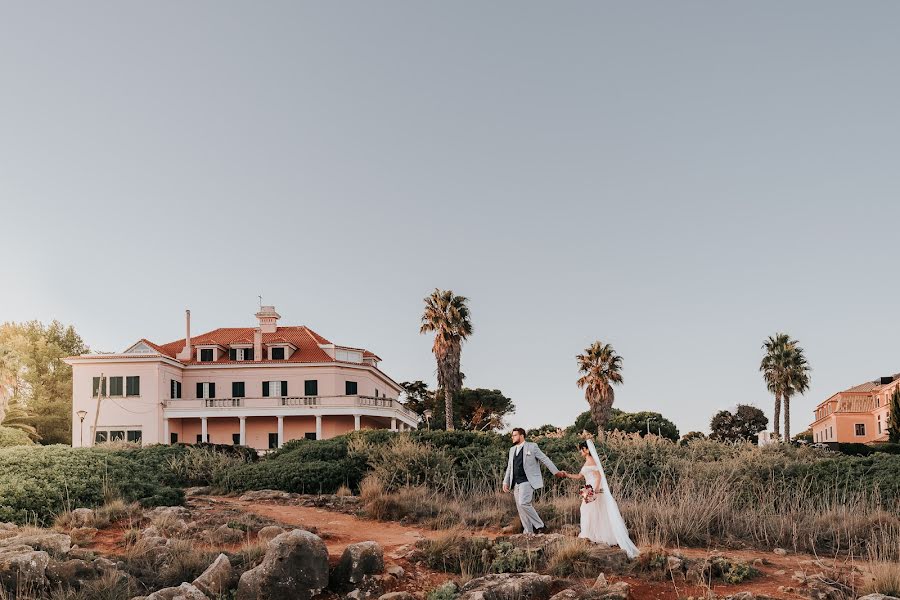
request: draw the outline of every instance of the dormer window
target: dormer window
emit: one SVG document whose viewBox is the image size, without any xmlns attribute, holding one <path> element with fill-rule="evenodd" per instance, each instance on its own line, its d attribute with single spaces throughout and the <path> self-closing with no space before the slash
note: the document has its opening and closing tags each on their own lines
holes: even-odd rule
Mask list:
<svg viewBox="0 0 900 600">
<path fill-rule="evenodd" d="M 253 348 L 231 348 L 229 351 L 229 356 L 230 360 L 235 361 L 250 361 L 254 360 Z"/>
<path fill-rule="evenodd" d="M 362 361 L 363 355 L 361 351 L 342 349 L 339 348 L 335 350 L 335 359 L 339 361 L 355 363 L 361 363 Z"/>
<path fill-rule="evenodd" d="M 267 349 L 268 360 L 287 360 L 297 348 L 297 347 L 284 338 L 280 338 L 271 340 L 266 344 Z"/>
<path fill-rule="evenodd" d="M 213 362 L 218 361 L 223 351 L 223 348 L 216 344 L 197 344 L 195 357 L 198 362 Z"/>
<path fill-rule="evenodd" d="M 213 360 L 214 352 L 212 348 L 205 348 L 200 350 L 200 362 L 212 362 Z"/>
<path fill-rule="evenodd" d="M 284 360 L 285 356 L 285 347 L 272 347 L 270 350 L 270 358 L 273 360 Z"/>
</svg>

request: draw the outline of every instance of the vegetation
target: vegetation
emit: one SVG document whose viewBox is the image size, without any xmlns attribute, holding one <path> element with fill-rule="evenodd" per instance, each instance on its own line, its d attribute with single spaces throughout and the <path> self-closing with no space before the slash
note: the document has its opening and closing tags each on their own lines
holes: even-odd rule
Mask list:
<svg viewBox="0 0 900 600">
<path fill-rule="evenodd" d="M 643 411 L 635 413 L 630 413 L 613 408 L 609 412 L 609 417 L 606 428 L 610 431 L 618 431 L 624 433 L 634 433 L 643 436 L 649 434 L 657 435 L 675 441 L 679 440 L 679 432 L 677 426 L 671 421 L 659 413 L 650 411 Z M 578 416 L 573 425 L 566 429 L 566 433 L 579 434 L 584 431 L 594 434 L 598 434 L 598 427 L 594 421 L 590 409 Z"/>
<path fill-rule="evenodd" d="M 710 421 L 710 439 L 729 442 L 742 441 L 748 441 L 752 443 L 757 443 L 757 434 L 765 430 L 768 424 L 768 419 L 761 409 L 749 405 L 738 405 L 734 413 L 727 410 L 723 410 L 716 413 Z"/>
<path fill-rule="evenodd" d="M 889 442 L 894 443 L 900 443 L 900 388 L 894 390 L 890 400 L 890 406 L 889 410 L 890 414 L 888 426 L 888 430 Z"/>
<path fill-rule="evenodd" d="M 454 295 L 452 291 L 435 289 L 429 296 L 424 299 L 425 309 L 421 321 L 420 333 L 436 333 L 432 350 L 436 359 L 438 387 L 443 389 L 446 429 L 454 430 L 453 397 L 462 386 L 462 375 L 460 370 L 462 343 L 474 333 L 466 297 Z"/>
<path fill-rule="evenodd" d="M 0 448 L 3 448 L 13 446 L 26 446 L 34 444 L 26 432 L 19 429 L 6 426 L 0 426 Z"/>
<path fill-rule="evenodd" d="M 798 342 L 785 333 L 778 333 L 773 336 L 769 336 L 763 345 L 765 353 L 760 366 L 769 391 L 773 393 L 775 398 L 774 423 L 774 433 L 780 437 L 780 416 L 783 400 L 784 404 L 784 440 L 790 440 L 790 398 L 798 393 L 802 394 L 808 389 L 810 381 L 809 373 L 810 369 L 803 350 Z"/>
<path fill-rule="evenodd" d="M 613 385 L 619 385 L 623 384 L 622 369 L 622 357 L 616 354 L 611 345 L 596 341 L 581 354 L 576 356 L 578 364 L 580 376 L 576 383 L 578 387 L 585 390 L 585 398 L 589 405 L 593 421 L 601 430 L 605 429 L 614 401 L 614 394 Z"/>
<path fill-rule="evenodd" d="M 453 407 L 454 429 L 474 431 L 495 431 L 504 428 L 504 417 L 516 410 L 511 398 L 506 397 L 499 389 L 463 388 L 454 393 Z M 446 429 L 445 394 L 432 392 L 423 381 L 400 383 L 407 393 L 405 406 L 422 415 L 426 409 L 431 411 L 432 418 L 425 424 L 432 429 Z"/>
<path fill-rule="evenodd" d="M 7 413 L 10 404 L 16 404 L 25 414 L 19 413 L 14 423 L 7 422 L 3 425 L 28 426 L 33 427 L 34 438 L 46 444 L 67 443 L 71 442 L 71 368 L 61 360 L 67 356 L 89 352 L 88 348 L 72 326 L 66 326 L 54 320 L 47 326 L 35 320 L 24 323 L 5 323 L 0 326 L 0 414 Z"/>
</svg>

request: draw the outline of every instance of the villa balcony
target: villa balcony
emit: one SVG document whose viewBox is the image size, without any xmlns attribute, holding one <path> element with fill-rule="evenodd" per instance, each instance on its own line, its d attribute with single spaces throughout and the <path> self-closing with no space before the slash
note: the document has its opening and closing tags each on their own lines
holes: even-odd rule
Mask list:
<svg viewBox="0 0 900 600">
<path fill-rule="evenodd" d="M 337 396 L 242 397 L 234 398 L 169 399 L 163 400 L 165 416 L 169 418 L 206 416 L 210 417 L 223 416 L 305 415 L 315 415 L 364 414 L 376 416 L 394 416 L 413 426 L 419 422 L 419 415 L 396 400 L 388 398 L 359 395 Z"/>
</svg>

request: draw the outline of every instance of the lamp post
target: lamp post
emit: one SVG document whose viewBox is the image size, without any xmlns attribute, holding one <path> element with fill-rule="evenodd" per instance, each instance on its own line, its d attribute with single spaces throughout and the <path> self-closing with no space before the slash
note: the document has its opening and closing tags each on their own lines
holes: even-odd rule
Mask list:
<svg viewBox="0 0 900 600">
<path fill-rule="evenodd" d="M 426 409 L 423 413 L 423 415 L 426 420 L 428 430 L 430 430 L 430 420 L 432 416 L 432 411 L 428 409 Z"/>
<path fill-rule="evenodd" d="M 80 447 L 83 447 L 83 424 L 84 420 L 87 415 L 87 412 L 83 410 L 80 410 L 76 413 L 79 418 L 81 426 L 80 427 Z"/>
</svg>

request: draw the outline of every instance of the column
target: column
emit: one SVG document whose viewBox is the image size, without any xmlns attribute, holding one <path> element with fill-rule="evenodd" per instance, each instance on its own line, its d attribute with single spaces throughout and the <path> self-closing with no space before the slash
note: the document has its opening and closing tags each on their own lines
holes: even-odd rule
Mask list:
<svg viewBox="0 0 900 600">
<path fill-rule="evenodd" d="M 163 439 L 162 443 L 167 445 L 170 444 L 170 426 L 168 418 L 163 418 Z"/>
<path fill-rule="evenodd" d="M 205 417 L 201 417 L 201 442 L 207 442 L 208 438 L 208 428 L 207 417 L 203 416 Z"/>
<path fill-rule="evenodd" d="M 359 431 L 361 427 L 361 418 L 359 414 L 355 414 L 354 417 L 354 429 L 355 431 Z"/>
<path fill-rule="evenodd" d="M 316 415 L 316 439 L 318 440 L 322 439 L 322 416 L 320 415 Z"/>
<path fill-rule="evenodd" d="M 397 419 L 394 417 L 392 417 L 391 420 L 391 431 L 397 431 Z"/>
<path fill-rule="evenodd" d="M 284 440 L 284 416 L 277 416 L 277 425 L 278 445 L 279 449 L 283 444 Z"/>
<path fill-rule="evenodd" d="M 246 445 L 246 417 L 242 416 L 239 419 L 239 445 Z"/>
</svg>

